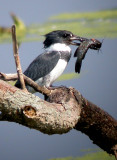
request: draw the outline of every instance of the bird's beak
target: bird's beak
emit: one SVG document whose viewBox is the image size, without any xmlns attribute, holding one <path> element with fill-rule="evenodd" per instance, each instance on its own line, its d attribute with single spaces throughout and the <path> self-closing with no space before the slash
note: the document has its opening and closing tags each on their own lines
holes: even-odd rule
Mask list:
<svg viewBox="0 0 117 160">
<path fill-rule="evenodd" d="M 70 44 L 73 45 L 80 46 L 81 43 L 85 41 L 88 42 L 87 46 L 88 44 L 90 49 L 99 50 L 101 48 L 102 44 L 101 42 L 95 39 L 89 39 L 82 37 L 74 35 L 73 35 L 70 40 L 71 40 Z M 76 41 L 78 41 L 82 42 L 80 43 Z"/>
<path fill-rule="evenodd" d="M 70 38 L 71 42 L 70 44 L 79 46 L 81 44 L 77 42 L 76 41 L 84 42 L 83 41 L 89 40 L 86 38 L 75 35 L 74 35 Z"/>
</svg>

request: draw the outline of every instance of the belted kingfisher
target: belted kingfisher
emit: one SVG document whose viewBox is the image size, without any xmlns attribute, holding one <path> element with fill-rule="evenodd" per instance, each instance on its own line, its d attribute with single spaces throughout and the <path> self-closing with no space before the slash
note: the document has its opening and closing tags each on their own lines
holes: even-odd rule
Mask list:
<svg viewBox="0 0 117 160">
<path fill-rule="evenodd" d="M 66 67 L 68 62 L 69 62 L 71 55 L 71 48 L 68 46 L 73 45 L 77 44 L 76 43 L 72 41 L 77 40 L 78 40 L 78 37 L 71 32 L 70 31 L 62 30 L 55 30 L 57 31 L 53 31 L 45 35 L 45 41 L 43 42 L 45 51 L 41 54 L 35 59 L 33 61 L 29 66 L 24 73 L 24 74 L 33 80 L 41 86 L 44 86 L 48 88 L 51 87 L 52 83 L 62 74 Z M 34 89 L 26 84 L 26 86 L 29 92 L 33 93 L 36 92 Z M 20 84 L 19 80 L 18 80 L 15 85 L 15 86 L 19 88 L 21 87 Z"/>
</svg>

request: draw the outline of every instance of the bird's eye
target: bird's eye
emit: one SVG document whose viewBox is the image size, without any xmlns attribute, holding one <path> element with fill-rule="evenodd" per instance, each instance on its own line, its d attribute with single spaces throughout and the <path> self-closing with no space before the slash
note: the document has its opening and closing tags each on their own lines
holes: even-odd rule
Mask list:
<svg viewBox="0 0 117 160">
<path fill-rule="evenodd" d="M 64 36 L 64 38 L 70 37 L 72 35 L 65 33 Z"/>
<path fill-rule="evenodd" d="M 64 37 L 66 38 L 68 36 L 65 32 Z"/>
</svg>

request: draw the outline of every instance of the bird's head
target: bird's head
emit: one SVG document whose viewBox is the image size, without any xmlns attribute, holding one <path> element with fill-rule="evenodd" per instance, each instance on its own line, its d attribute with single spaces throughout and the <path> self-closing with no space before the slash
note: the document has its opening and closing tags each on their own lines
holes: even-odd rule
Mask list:
<svg viewBox="0 0 117 160">
<path fill-rule="evenodd" d="M 69 45 L 76 45 L 76 43 L 72 41 L 77 40 L 79 40 L 79 37 L 73 34 L 72 32 L 64 30 L 55 30 L 57 31 L 53 31 L 45 35 L 45 41 L 43 42 L 44 44 L 44 48 L 47 48 L 56 43 L 59 43 Z"/>
</svg>

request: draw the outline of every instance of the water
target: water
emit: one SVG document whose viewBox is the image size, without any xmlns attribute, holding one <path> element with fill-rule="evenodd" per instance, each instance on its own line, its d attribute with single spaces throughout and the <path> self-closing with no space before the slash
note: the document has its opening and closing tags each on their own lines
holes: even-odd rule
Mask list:
<svg viewBox="0 0 117 160">
<path fill-rule="evenodd" d="M 18 124 L 6 122 L 1 122 L 0 125 L 1 129 L 0 134 L 0 159 L 3 160 L 9 159 L 10 160 L 22 160 L 26 159 L 31 160 L 33 159 L 38 160 L 46 160 L 51 158 L 71 156 L 79 156 L 85 154 L 80 150 L 91 148 L 99 148 L 95 145 L 91 143 L 93 142 L 85 135 L 77 131 L 73 130 L 66 134 L 60 135 L 55 135 L 49 136 L 32 129 L 22 126 Z M 80 78 L 72 80 L 60 82 L 56 82 L 55 85 L 63 85 L 70 86 L 74 87 L 82 93 L 84 97 L 98 105 L 106 111 L 115 118 L 117 119 L 116 95 L 117 89 L 117 84 L 116 86 L 117 78 L 116 74 L 117 62 L 117 56 L 116 52 L 117 48 L 117 39 L 105 39 L 103 43 L 102 49 L 102 53 L 97 53 L 97 51 L 93 51 L 89 50 L 83 63 L 82 68 L 82 73 Z M 8 1 L 3 1 L 0 7 L 0 25 L 7 26 L 11 26 L 12 22 L 8 14 L 9 12 L 13 11 L 17 15 L 22 18 L 27 25 L 39 22 L 41 23 L 48 19 L 51 16 L 56 15 L 59 13 L 68 12 L 87 11 L 91 11 L 110 8 L 117 7 L 117 0 L 110 1 L 112 0 L 86 0 L 72 0 L 74 1 L 66 0 L 62 1 L 62 0 L 57 1 L 53 0 L 47 1 L 46 0 L 40 1 L 39 0 L 27 1 L 19 0 L 21 1 L 10 0 Z M 23 43 L 20 48 L 19 53 L 20 51 L 21 62 L 24 71 L 29 64 L 39 53 L 43 51 L 42 47 L 42 43 L 36 42 L 30 43 Z M 12 73 L 16 72 L 15 65 L 12 53 L 12 44 L 2 44 L 0 47 L 0 71 L 7 73 Z M 75 60 L 73 56 L 65 72 L 70 72 L 74 71 L 74 66 Z M 76 47 L 72 47 L 73 52 Z"/>
</svg>

